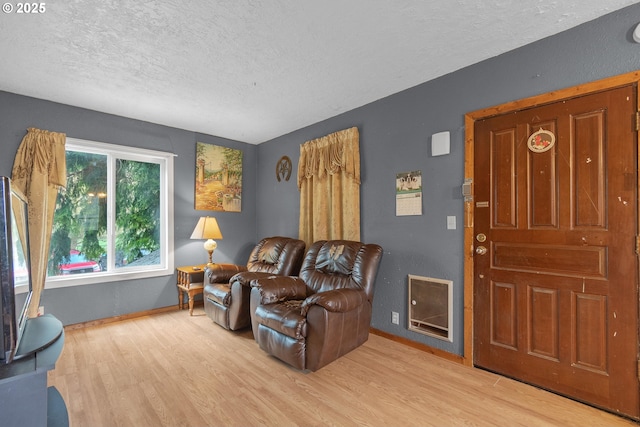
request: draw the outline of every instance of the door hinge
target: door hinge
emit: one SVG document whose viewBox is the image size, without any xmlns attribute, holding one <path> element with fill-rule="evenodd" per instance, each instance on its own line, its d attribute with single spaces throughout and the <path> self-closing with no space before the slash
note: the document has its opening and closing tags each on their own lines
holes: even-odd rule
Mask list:
<svg viewBox="0 0 640 427">
<path fill-rule="evenodd" d="M 636 131 L 640 131 L 640 111 L 637 111 L 635 115 L 635 129 Z"/>
<path fill-rule="evenodd" d="M 640 379 L 640 359 L 638 359 L 637 364 L 637 375 L 639 381 Z"/>
<path fill-rule="evenodd" d="M 640 236 L 637 235 L 635 241 L 635 251 L 637 255 L 640 255 Z"/>
</svg>

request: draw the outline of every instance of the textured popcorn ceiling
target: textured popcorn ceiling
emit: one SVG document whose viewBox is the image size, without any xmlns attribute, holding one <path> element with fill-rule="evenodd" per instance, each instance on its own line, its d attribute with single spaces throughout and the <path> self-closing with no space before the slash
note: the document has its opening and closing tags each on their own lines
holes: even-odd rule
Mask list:
<svg viewBox="0 0 640 427">
<path fill-rule="evenodd" d="M 208 1 L 90 0 L 47 1 L 45 14 L 0 13 L 0 90 L 26 95 L 250 143 L 260 143 L 419 84 L 477 62 L 562 31 L 634 3 L 639 0 L 223 0 Z"/>
</svg>

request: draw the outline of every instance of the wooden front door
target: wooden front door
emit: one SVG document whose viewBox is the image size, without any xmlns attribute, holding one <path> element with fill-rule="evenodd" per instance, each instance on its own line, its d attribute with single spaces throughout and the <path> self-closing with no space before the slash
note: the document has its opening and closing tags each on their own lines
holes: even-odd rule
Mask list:
<svg viewBox="0 0 640 427">
<path fill-rule="evenodd" d="M 617 412 L 638 418 L 639 414 L 638 373 L 638 295 L 636 241 L 637 208 L 636 87 L 627 86 L 476 121 L 474 157 L 474 361 L 475 365 Z"/>
</svg>

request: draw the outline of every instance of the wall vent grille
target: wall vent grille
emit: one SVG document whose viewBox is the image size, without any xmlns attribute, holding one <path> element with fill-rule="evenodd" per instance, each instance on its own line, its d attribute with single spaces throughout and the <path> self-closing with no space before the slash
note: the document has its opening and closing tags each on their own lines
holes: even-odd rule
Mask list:
<svg viewBox="0 0 640 427">
<path fill-rule="evenodd" d="M 444 340 L 453 342 L 452 315 L 452 298 L 453 282 L 449 280 L 438 279 L 413 275 L 409 274 L 408 279 L 408 329 L 417 332 Z"/>
</svg>

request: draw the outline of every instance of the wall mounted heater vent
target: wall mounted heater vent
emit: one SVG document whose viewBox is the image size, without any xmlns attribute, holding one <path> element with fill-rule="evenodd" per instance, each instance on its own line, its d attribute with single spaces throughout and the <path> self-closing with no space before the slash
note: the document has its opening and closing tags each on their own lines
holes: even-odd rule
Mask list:
<svg viewBox="0 0 640 427">
<path fill-rule="evenodd" d="M 453 342 L 452 317 L 452 281 L 412 275 L 408 275 L 408 298 L 409 330 L 421 333 L 441 339 Z"/>
</svg>

